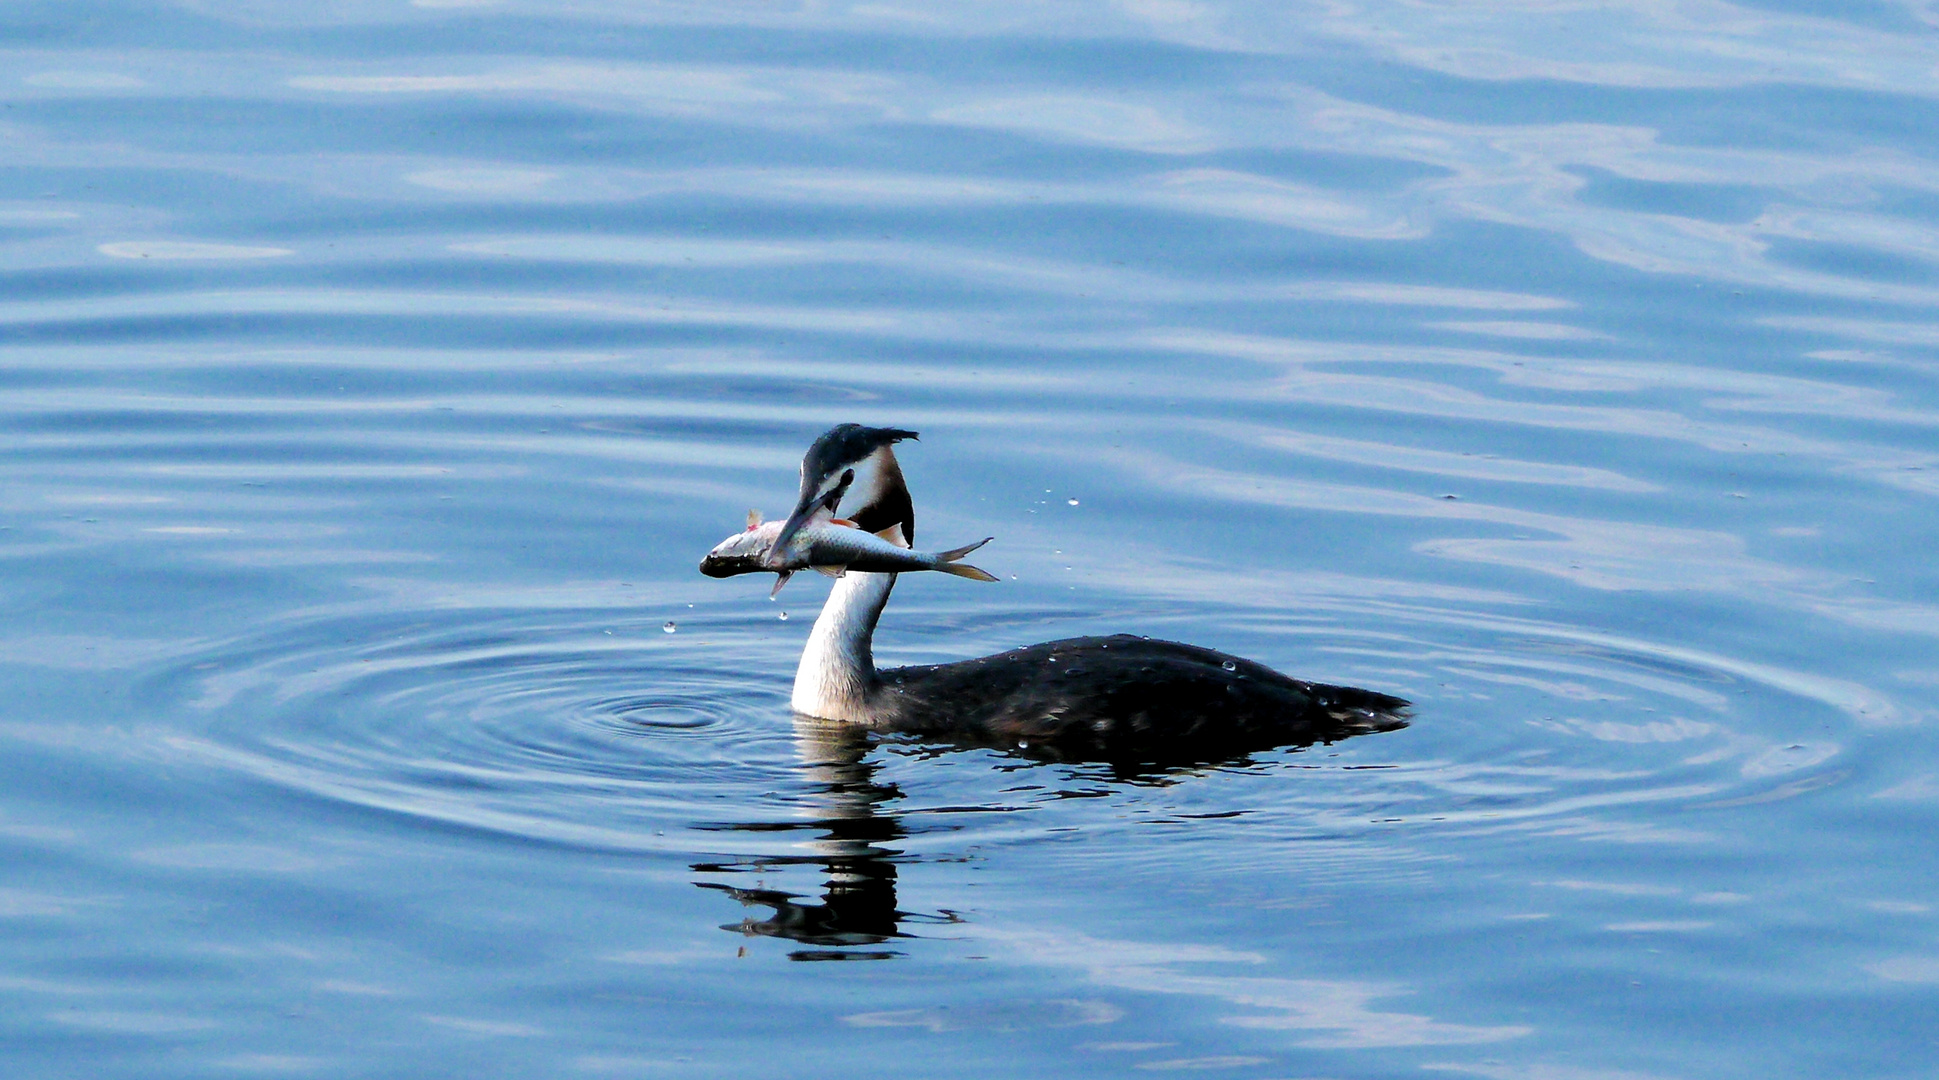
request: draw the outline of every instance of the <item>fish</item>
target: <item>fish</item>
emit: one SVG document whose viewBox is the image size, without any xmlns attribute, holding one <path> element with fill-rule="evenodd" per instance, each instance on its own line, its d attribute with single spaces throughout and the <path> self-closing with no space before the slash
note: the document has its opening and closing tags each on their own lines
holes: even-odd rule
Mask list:
<svg viewBox="0 0 1939 1080">
<path fill-rule="evenodd" d="M 993 575 L 959 560 L 990 541 L 992 537 L 945 552 L 920 552 L 909 549 L 899 524 L 872 534 L 846 520 L 834 517 L 824 507 L 800 527 L 789 540 L 785 553 L 772 551 L 784 523 L 764 520 L 758 511 L 750 511 L 746 529 L 722 541 L 700 562 L 700 571 L 707 576 L 721 578 L 762 571 L 777 573 L 778 579 L 771 594 L 775 596 L 797 570 L 810 568 L 832 577 L 842 577 L 848 570 L 891 573 L 934 570 L 978 581 L 997 581 Z"/>
</svg>

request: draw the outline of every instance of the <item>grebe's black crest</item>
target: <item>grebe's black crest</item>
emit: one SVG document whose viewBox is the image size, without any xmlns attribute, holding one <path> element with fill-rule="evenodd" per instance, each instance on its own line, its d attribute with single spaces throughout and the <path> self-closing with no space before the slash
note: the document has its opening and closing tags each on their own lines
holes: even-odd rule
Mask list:
<svg viewBox="0 0 1939 1080">
<path fill-rule="evenodd" d="M 905 440 L 916 440 L 920 437 L 916 431 L 890 428 L 876 428 L 850 423 L 835 426 L 817 438 L 804 456 L 802 464 L 803 491 L 807 492 L 811 484 L 859 463 L 881 448 Z"/>
</svg>

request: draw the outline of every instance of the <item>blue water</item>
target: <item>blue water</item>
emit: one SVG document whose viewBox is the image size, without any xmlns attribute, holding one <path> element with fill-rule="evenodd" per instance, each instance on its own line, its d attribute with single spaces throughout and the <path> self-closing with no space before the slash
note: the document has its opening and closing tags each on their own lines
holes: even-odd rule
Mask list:
<svg viewBox="0 0 1939 1080">
<path fill-rule="evenodd" d="M 1930 1077 L 1939 1058 L 1939 754 L 1930 699 L 1939 691 L 1939 18 L 1924 4 L 879 4 L 849 8 L 445 0 L 308 5 L 209 0 L 183 4 L 11 3 L 0 16 L 0 1063 L 20 1077 L 1099 1076 L 1617 1078 Z M 694 564 L 752 508 L 785 511 L 806 443 L 841 420 L 918 428 L 902 457 L 930 546 L 998 537 L 977 559 L 1001 584 L 906 576 L 876 639 L 885 663 L 941 662 L 1065 635 L 1126 631 L 1191 641 L 1417 702 L 1407 730 L 1142 777 L 917 742 L 859 740 L 792 717 L 787 687 L 826 583 L 704 579 Z"/>
</svg>

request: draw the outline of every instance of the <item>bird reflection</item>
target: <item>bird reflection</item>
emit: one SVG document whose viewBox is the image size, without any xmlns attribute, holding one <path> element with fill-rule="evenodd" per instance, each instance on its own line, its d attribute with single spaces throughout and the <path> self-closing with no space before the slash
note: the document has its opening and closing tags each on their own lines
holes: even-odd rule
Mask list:
<svg viewBox="0 0 1939 1080">
<path fill-rule="evenodd" d="M 912 913 L 897 905 L 898 864 L 904 853 L 894 845 L 909 835 L 892 806 L 905 796 L 896 785 L 874 779 L 881 765 L 869 757 L 886 736 L 923 755 L 992 748 L 1010 761 L 996 766 L 1001 772 L 1054 765 L 1066 780 L 1089 781 L 1082 789 L 1046 792 L 1056 797 L 1096 797 L 1126 785 L 1170 785 L 1215 768 L 1244 768 L 1256 765 L 1254 754 L 1336 741 L 1277 743 L 1265 738 L 1219 755 L 1190 752 L 1180 747 L 1148 749 L 1136 759 L 1083 757 L 1054 746 L 994 747 L 980 740 L 923 738 L 913 743 L 907 733 L 873 732 L 848 723 L 795 715 L 796 750 L 811 784 L 809 804 L 791 821 L 718 824 L 721 831 L 763 833 L 818 833 L 801 845 L 805 853 L 692 864 L 692 870 L 710 875 L 760 873 L 791 866 L 820 866 L 824 879 L 819 901 L 776 889 L 737 887 L 703 879 L 697 886 L 726 893 L 749 909 L 768 909 L 720 928 L 743 936 L 785 939 L 809 947 L 789 952 L 790 959 L 804 961 L 893 959 L 904 953 L 884 946 L 917 936 L 905 928 L 912 924 L 946 925 L 963 921 L 954 912 Z"/>
<path fill-rule="evenodd" d="M 866 949 L 909 936 L 899 928 L 906 922 L 950 923 L 957 920 L 948 913 L 924 915 L 899 910 L 896 890 L 898 849 L 887 846 L 907 836 L 899 819 L 883 809 L 904 796 L 896 786 L 873 779 L 880 765 L 867 759 L 872 742 L 868 732 L 840 723 L 796 717 L 797 746 L 813 786 L 814 804 L 796 821 L 721 825 L 731 831 L 772 832 L 815 830 L 821 834 L 804 845 L 811 854 L 761 858 L 735 863 L 701 863 L 692 868 L 707 873 L 743 873 L 790 865 L 820 865 L 825 876 L 820 902 L 807 901 L 798 894 L 768 889 L 746 889 L 705 881 L 695 884 L 727 893 L 748 908 L 769 908 L 770 914 L 724 925 L 722 929 L 750 936 L 781 938 L 814 947 L 789 953 L 795 961 L 890 959 L 903 954 L 892 949 Z"/>
</svg>

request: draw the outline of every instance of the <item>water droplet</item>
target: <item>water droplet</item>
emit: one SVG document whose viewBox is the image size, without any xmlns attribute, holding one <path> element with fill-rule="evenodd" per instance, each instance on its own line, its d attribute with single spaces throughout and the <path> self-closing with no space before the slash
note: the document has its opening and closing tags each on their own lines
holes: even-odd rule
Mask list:
<svg viewBox="0 0 1939 1080">
<path fill-rule="evenodd" d="M 1221 667 L 1228 672 L 1236 671 L 1237 664 L 1231 660 L 1226 660 L 1221 663 Z"/>
<path fill-rule="evenodd" d="M 1080 505 L 1078 498 L 1069 498 L 1067 504 L 1074 507 Z"/>
<path fill-rule="evenodd" d="M 778 613 L 778 617 L 779 621 L 788 621 L 789 616 L 787 611 L 784 610 Z"/>
<path fill-rule="evenodd" d="M 674 634 L 677 630 L 677 626 L 674 621 L 670 620 L 663 625 L 663 631 L 668 634 Z"/>
</svg>

